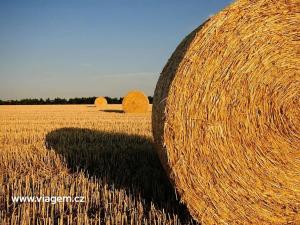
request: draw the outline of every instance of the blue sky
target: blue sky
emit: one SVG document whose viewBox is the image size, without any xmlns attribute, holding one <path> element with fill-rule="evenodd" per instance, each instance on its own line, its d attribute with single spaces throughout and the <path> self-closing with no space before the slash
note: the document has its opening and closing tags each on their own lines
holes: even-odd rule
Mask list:
<svg viewBox="0 0 300 225">
<path fill-rule="evenodd" d="M 0 0 L 0 99 L 43 98 L 65 97 L 65 98 L 103 95 L 116 97 L 123 96 L 129 89 L 139 89 L 152 96 L 160 72 L 175 48 L 186 35 L 202 23 L 205 19 L 219 11 L 231 2 L 230 0 L 212 0 L 208 1 L 190 0 L 182 1 L 172 0 L 114 0 L 108 1 L 92 0 Z"/>
</svg>

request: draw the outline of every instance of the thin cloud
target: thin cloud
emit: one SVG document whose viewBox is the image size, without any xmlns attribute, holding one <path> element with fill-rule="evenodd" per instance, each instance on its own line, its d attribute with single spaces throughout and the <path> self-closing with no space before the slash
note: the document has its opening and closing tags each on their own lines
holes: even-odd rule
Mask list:
<svg viewBox="0 0 300 225">
<path fill-rule="evenodd" d="M 85 67 L 92 67 L 93 65 L 89 63 L 83 63 L 81 64 L 80 65 L 80 66 Z"/>
<path fill-rule="evenodd" d="M 96 76 L 103 77 L 127 77 L 144 76 L 158 76 L 159 74 L 159 72 L 136 72 L 134 73 L 122 73 L 106 74 L 98 75 Z"/>
</svg>

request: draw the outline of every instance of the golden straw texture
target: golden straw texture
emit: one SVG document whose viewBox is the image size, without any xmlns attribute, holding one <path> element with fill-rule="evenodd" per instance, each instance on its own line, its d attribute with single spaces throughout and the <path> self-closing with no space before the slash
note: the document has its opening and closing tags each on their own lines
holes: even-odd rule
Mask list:
<svg viewBox="0 0 300 225">
<path fill-rule="evenodd" d="M 152 122 L 154 138 L 160 158 L 182 200 L 188 207 L 194 218 L 203 224 L 300 224 L 300 102 L 299 98 L 300 82 L 300 0 L 241 0 L 235 2 L 202 25 L 185 38 L 175 51 L 164 68 L 157 84 L 154 97 Z"/>
<path fill-rule="evenodd" d="M 124 98 L 122 102 L 123 111 L 127 113 L 141 113 L 148 112 L 149 110 L 149 101 L 147 97 L 143 92 L 139 91 L 130 91 Z"/>
<path fill-rule="evenodd" d="M 94 104 L 98 107 L 102 109 L 105 109 L 106 105 L 107 107 L 107 102 L 106 98 L 101 96 L 102 97 L 97 97 L 95 100 Z"/>
</svg>

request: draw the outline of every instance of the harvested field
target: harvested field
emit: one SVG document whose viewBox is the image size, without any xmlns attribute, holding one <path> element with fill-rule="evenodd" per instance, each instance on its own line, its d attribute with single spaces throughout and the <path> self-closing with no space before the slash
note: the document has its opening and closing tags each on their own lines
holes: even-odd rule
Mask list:
<svg viewBox="0 0 300 225">
<path fill-rule="evenodd" d="M 191 218 L 183 205 L 179 203 L 164 171 L 153 148 L 150 122 L 151 112 L 143 114 L 128 114 L 122 113 L 122 105 L 110 105 L 109 111 L 105 112 L 92 105 L 67 105 L 61 106 L 54 105 L 50 106 L 0 106 L 0 224 L 6 225 L 29 224 L 153 224 L 196 224 Z M 11 201 L 14 196 L 77 196 L 83 196 L 86 202 L 67 202 L 54 204 L 49 202 L 18 203 Z"/>
</svg>

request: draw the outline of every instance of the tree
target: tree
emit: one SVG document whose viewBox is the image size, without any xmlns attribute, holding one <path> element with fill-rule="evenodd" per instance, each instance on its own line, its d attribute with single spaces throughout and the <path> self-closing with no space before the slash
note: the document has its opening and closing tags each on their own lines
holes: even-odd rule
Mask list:
<svg viewBox="0 0 300 225">
<path fill-rule="evenodd" d="M 40 105 L 59 104 L 93 104 L 96 98 L 95 96 L 93 97 L 83 97 L 77 98 L 79 97 L 67 99 L 56 97 L 55 99 L 51 99 L 49 98 L 45 99 L 45 100 L 41 98 L 39 99 L 29 99 L 29 98 L 17 100 L 0 100 L 0 105 Z M 121 98 L 111 97 L 106 96 L 107 102 L 110 104 L 121 104 L 123 99 L 121 96 Z M 149 102 L 152 103 L 153 97 L 149 96 L 148 95 Z"/>
</svg>

